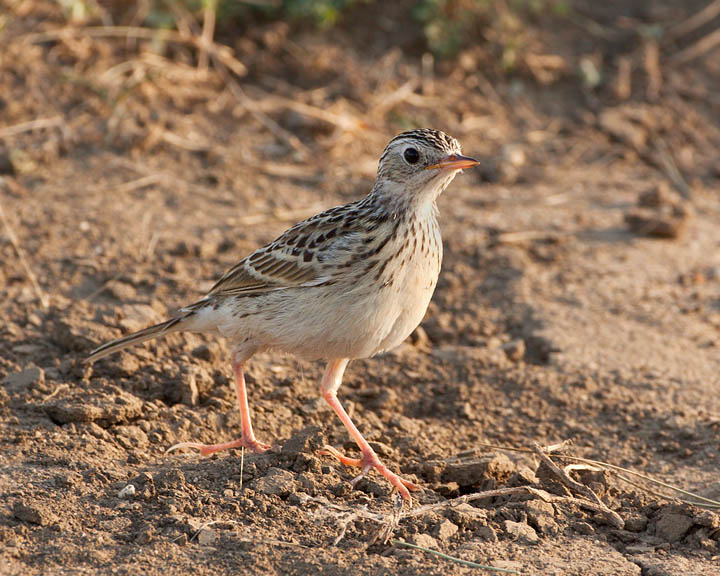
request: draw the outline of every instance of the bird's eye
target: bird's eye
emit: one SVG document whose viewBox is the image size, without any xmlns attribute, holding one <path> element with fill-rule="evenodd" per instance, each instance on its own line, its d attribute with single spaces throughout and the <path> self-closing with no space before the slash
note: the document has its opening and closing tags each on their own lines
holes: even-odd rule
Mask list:
<svg viewBox="0 0 720 576">
<path fill-rule="evenodd" d="M 420 160 L 420 155 L 417 149 L 413 148 L 407 148 L 404 152 L 404 159 L 410 164 L 415 164 Z"/>
</svg>

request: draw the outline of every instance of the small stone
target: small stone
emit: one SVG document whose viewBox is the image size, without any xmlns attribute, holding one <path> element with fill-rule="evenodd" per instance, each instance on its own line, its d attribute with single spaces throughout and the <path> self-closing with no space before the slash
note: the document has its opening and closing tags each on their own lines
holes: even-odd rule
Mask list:
<svg viewBox="0 0 720 576">
<path fill-rule="evenodd" d="M 520 522 L 514 522 L 507 519 L 503 524 L 504 529 L 507 534 L 515 540 L 529 544 L 533 544 L 538 542 L 539 538 L 535 530 L 527 524 Z"/>
<path fill-rule="evenodd" d="M 271 466 L 267 472 L 266 476 L 256 479 L 254 483 L 255 490 L 266 495 L 270 495 L 285 496 L 294 491 L 295 481 L 294 475 L 289 471 Z"/>
<path fill-rule="evenodd" d="M 502 349 L 510 360 L 517 362 L 521 361 L 525 357 L 526 346 L 524 340 L 520 339 L 516 339 L 506 343 L 501 346 Z"/>
<path fill-rule="evenodd" d="M 212 545 L 216 541 L 217 537 L 217 533 L 213 530 L 209 528 L 204 528 L 200 530 L 197 536 L 197 541 L 199 545 L 204 546 Z"/>
<path fill-rule="evenodd" d="M 21 371 L 10 374 L 4 378 L 2 384 L 9 388 L 25 389 L 31 386 L 45 383 L 45 374 L 43 370 L 36 366 L 31 366 Z"/>
<path fill-rule="evenodd" d="M 136 493 L 136 489 L 133 484 L 129 484 L 119 491 L 118 496 L 121 499 L 128 499 L 133 497 Z"/>
<path fill-rule="evenodd" d="M 409 539 L 408 538 L 409 543 L 425 548 L 433 549 L 438 550 L 438 543 L 435 538 L 425 533 L 413 534 Z"/>
<path fill-rule="evenodd" d="M 449 520 L 445 519 L 436 525 L 433 532 L 435 537 L 440 541 L 444 541 L 448 540 L 454 536 L 459 530 L 458 526 Z"/>
<path fill-rule="evenodd" d="M 571 524 L 572 529 L 580 534 L 587 535 L 591 535 L 595 533 L 594 529 L 589 523 L 581 521 L 576 521 Z"/>
<path fill-rule="evenodd" d="M 656 527 L 656 535 L 666 541 L 673 543 L 682 539 L 693 526 L 693 519 L 684 514 L 673 512 L 668 512 L 663 514 L 657 522 Z"/>
</svg>

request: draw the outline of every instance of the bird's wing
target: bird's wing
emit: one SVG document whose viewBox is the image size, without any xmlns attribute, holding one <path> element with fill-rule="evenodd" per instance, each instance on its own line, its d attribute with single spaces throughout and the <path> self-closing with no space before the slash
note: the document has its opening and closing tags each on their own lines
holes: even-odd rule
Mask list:
<svg viewBox="0 0 720 576">
<path fill-rule="evenodd" d="M 357 226 L 348 215 L 348 208 L 351 204 L 326 211 L 292 227 L 271 243 L 249 255 L 226 273 L 210 290 L 207 297 L 228 296 L 250 296 L 287 288 L 317 286 L 331 281 L 345 262 L 351 259 L 356 251 L 359 235 Z"/>
</svg>

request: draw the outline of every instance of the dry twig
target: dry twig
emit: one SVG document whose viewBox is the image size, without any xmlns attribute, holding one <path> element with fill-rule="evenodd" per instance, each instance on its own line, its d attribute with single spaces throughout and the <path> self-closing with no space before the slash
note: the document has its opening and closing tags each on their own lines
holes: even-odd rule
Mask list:
<svg viewBox="0 0 720 576">
<path fill-rule="evenodd" d="M 653 491 L 629 480 L 621 474 L 627 474 L 686 496 L 691 499 L 676 498 L 685 503 L 700 507 L 712 509 L 720 509 L 720 501 L 708 498 L 667 483 L 642 473 L 602 461 L 567 455 L 562 455 L 563 459 L 587 464 L 599 467 L 612 473 L 618 478 L 651 494 L 670 500 L 674 499 L 673 497 Z M 526 448 L 499 445 L 487 443 L 480 443 L 479 446 L 492 449 L 534 454 L 534 450 Z"/>
<path fill-rule="evenodd" d="M 179 31 L 164 29 L 154 29 L 129 26 L 95 27 L 89 26 L 87 27 L 68 27 L 40 33 L 34 33 L 22 37 L 23 42 L 35 44 L 82 36 L 96 38 L 130 38 L 165 41 L 188 45 L 207 52 L 211 56 L 217 59 L 239 76 L 247 74 L 247 68 L 238 60 L 234 56 L 230 47 L 203 40 L 198 37 L 188 36 Z"/>
<path fill-rule="evenodd" d="M 684 64 L 704 55 L 720 45 L 720 27 L 712 32 L 704 36 L 688 47 L 678 52 L 672 56 L 671 60 L 678 64 Z"/>
<path fill-rule="evenodd" d="M 62 116 L 55 116 L 48 118 L 42 118 L 17 124 L 0 129 L 0 138 L 6 138 L 30 131 L 61 126 L 64 124 L 64 120 Z"/>
<path fill-rule="evenodd" d="M 673 39 L 677 39 L 690 33 L 711 21 L 720 14 L 720 0 L 714 0 L 699 11 L 681 22 L 671 27 L 668 32 L 669 37 Z"/>
<path fill-rule="evenodd" d="M 557 466 L 549 457 L 546 452 L 539 444 L 534 444 L 534 452 L 551 471 L 569 488 L 577 493 L 581 494 L 597 506 L 599 511 L 609 520 L 612 525 L 619 529 L 624 528 L 624 522 L 618 514 L 606 506 L 598 496 L 587 486 L 574 480 L 562 469 Z"/>
<path fill-rule="evenodd" d="M 207 71 L 209 63 L 208 54 L 206 47 L 212 45 L 216 21 L 217 0 L 208 0 L 204 1 L 203 24 L 198 62 L 198 67 L 203 73 Z"/>
</svg>

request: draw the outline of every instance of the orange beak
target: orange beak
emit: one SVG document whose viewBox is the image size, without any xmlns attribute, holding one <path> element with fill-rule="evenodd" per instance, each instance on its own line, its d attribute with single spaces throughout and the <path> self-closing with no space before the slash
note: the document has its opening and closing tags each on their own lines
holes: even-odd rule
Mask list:
<svg viewBox="0 0 720 576">
<path fill-rule="evenodd" d="M 460 170 L 473 167 L 479 164 L 479 162 L 472 158 L 459 155 L 451 155 L 438 163 L 425 168 L 426 170 L 433 169 L 441 169 Z"/>
</svg>

